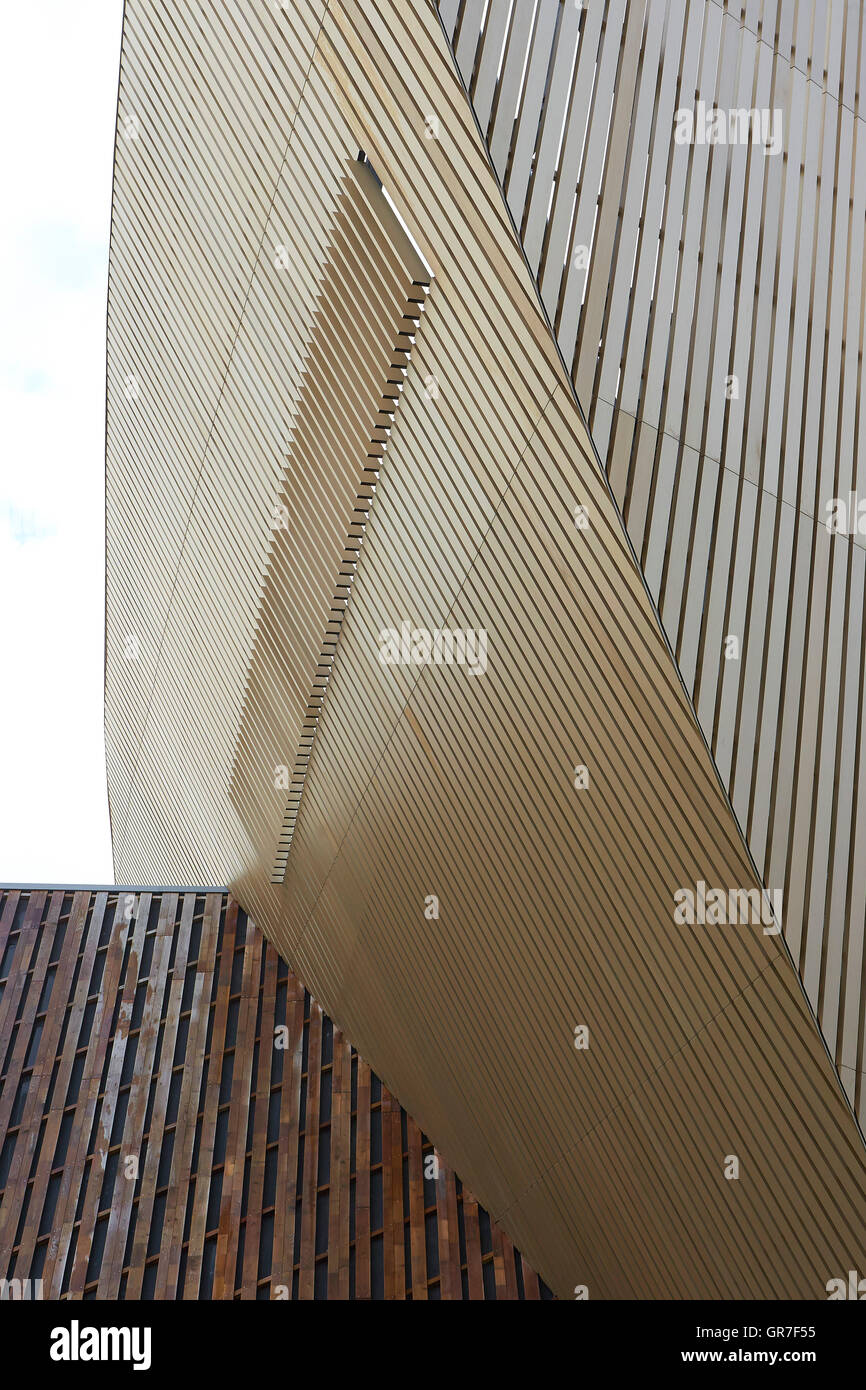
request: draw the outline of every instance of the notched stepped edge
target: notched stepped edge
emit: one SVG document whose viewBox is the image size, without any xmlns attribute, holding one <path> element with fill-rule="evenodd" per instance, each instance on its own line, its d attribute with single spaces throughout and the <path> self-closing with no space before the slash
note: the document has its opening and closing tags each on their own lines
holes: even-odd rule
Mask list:
<svg viewBox="0 0 866 1390">
<path fill-rule="evenodd" d="M 384 193 L 380 180 L 361 151 L 355 174 L 371 206 L 371 211 L 384 225 L 391 240 L 411 268 L 412 280 L 408 300 L 403 310 L 383 392 L 379 404 L 346 541 L 335 586 L 331 614 L 327 624 L 290 779 L 290 788 L 270 880 L 273 885 L 283 883 L 316 731 L 357 566 L 368 517 L 408 369 L 412 349 L 432 279 Z"/>
</svg>

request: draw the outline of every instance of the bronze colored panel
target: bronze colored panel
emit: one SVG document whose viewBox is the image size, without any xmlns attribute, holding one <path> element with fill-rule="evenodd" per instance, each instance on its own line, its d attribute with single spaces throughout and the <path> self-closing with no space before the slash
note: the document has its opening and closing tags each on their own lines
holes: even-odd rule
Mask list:
<svg viewBox="0 0 866 1390">
<path fill-rule="evenodd" d="M 20 1031 L 0 1077 L 8 1101 L 0 1128 L 0 1152 L 9 1157 L 0 1191 L 0 1278 L 43 1279 L 45 1295 L 62 1298 L 369 1298 L 384 1273 L 371 1259 L 369 1194 L 372 1174 L 385 1179 L 384 1225 L 377 1231 L 391 1270 L 385 1279 L 386 1297 L 425 1299 L 436 1277 L 426 1271 L 424 1195 L 418 1191 L 422 1135 L 386 1089 L 381 1087 L 384 1151 L 374 1162 L 369 1141 L 371 1077 L 348 1040 L 333 1029 L 333 1060 L 323 1050 L 331 1023 L 237 905 L 219 894 L 133 893 L 120 889 L 108 893 L 22 892 L 1 895 L 0 920 L 28 934 L 2 985 L 21 1005 Z M 451 1205 L 445 1231 L 433 1227 L 442 1260 L 454 1271 L 450 1297 L 460 1298 L 460 1249 Z M 301 1110 L 301 1065 L 305 1039 L 309 1049 L 307 1079 L 315 1097 L 330 1082 L 330 1115 L 314 1103 Z M 308 1156 L 299 1204 L 300 1261 L 294 1259 L 297 1154 L 302 1132 Z M 56 969 L 46 1008 L 39 1008 L 48 971 Z M 136 1179 L 124 1162 L 147 1151 Z M 287 1048 L 278 1043 L 275 1020 L 288 1026 Z M 23 1105 L 12 1106 L 21 1081 L 30 1083 Z M 323 1201 L 329 1205 L 329 1223 L 316 1229 Z M 406 1241 L 414 1252 L 411 1270 L 403 1267 Z M 224 1045 L 235 1014 L 238 1028 L 231 1046 Z M 477 1281 L 470 1281 L 469 1297 L 485 1296 Z M 357 1068 L 360 1078 L 353 1103 L 352 1072 Z M 304 997 L 309 1001 L 310 1024 L 304 1025 Z M 219 1204 L 210 1204 L 216 1182 L 220 1185 Z M 517 1298 L 516 1285 L 496 1295 Z M 34 943 L 39 967 L 29 971 Z M 328 1248 L 316 1256 L 317 1236 Z M 410 1148 L 402 1147 L 404 1121 Z"/>
</svg>

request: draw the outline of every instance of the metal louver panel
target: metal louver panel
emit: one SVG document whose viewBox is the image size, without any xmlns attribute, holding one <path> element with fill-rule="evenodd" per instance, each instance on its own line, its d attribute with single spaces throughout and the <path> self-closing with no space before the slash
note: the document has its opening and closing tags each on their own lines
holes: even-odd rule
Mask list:
<svg viewBox="0 0 866 1390">
<path fill-rule="evenodd" d="M 865 487 L 859 414 L 863 338 L 866 153 L 859 96 L 866 42 L 866 11 L 847 0 L 614 0 L 577 6 L 562 0 L 490 0 L 482 18 L 470 3 L 438 7 L 532 271 L 698 717 L 764 883 L 784 888 L 786 937 L 847 1092 L 864 1122 L 866 867 L 866 782 L 859 757 L 863 725 L 865 534 L 828 534 L 828 503 Z M 708 108 L 768 111 L 778 136 L 776 154 L 749 143 L 675 143 L 675 112 Z M 526 63 L 495 65 L 514 34 Z"/>
</svg>

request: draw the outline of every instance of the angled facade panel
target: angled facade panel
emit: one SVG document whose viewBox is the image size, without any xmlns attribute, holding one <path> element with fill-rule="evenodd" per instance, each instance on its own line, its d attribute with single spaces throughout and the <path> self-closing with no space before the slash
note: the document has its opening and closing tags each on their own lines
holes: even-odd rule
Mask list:
<svg viewBox="0 0 866 1390">
<path fill-rule="evenodd" d="M 591 1297 L 819 1297 L 866 1237 L 864 1145 L 744 839 L 660 623 L 651 576 L 693 560 L 693 537 L 713 528 L 699 438 L 669 436 L 659 416 L 659 495 L 685 504 L 692 477 L 700 524 L 677 512 L 680 540 L 650 561 L 628 538 L 613 472 L 600 469 L 591 435 L 538 297 L 538 265 L 527 266 L 494 170 L 518 202 L 566 155 L 593 182 L 618 176 L 629 121 L 613 111 L 610 150 L 554 142 L 563 83 L 573 119 L 640 65 L 645 26 L 625 4 L 592 7 L 576 22 L 571 6 L 443 6 L 467 87 L 491 104 L 480 134 L 436 7 L 421 0 L 182 8 L 129 0 L 124 30 L 109 302 L 107 748 L 116 873 L 138 882 L 228 881 L 240 903 L 557 1294 L 588 1287 Z M 757 485 L 750 500 L 737 486 L 724 505 L 769 525 Z M 605 50 L 590 68 L 580 57 L 603 7 Z M 203 229 L 183 208 L 207 208 L 210 265 L 195 279 Z M 510 208 L 520 232 L 549 247 L 548 224 Z M 656 42 L 667 64 L 681 61 L 671 21 Z M 582 344 L 595 340 L 609 307 L 593 301 Z M 199 296 L 183 348 L 173 316 Z M 740 919 L 706 911 L 709 893 L 743 910 Z M 214 197 L 226 169 L 237 181 L 237 202 Z M 171 247 L 156 207 L 179 210 Z M 472 41 L 484 13 L 495 50 Z M 579 297 L 569 289 L 561 312 L 572 323 Z M 605 246 L 618 220 L 602 210 Z M 800 553 L 796 530 L 777 553 Z"/>
<path fill-rule="evenodd" d="M 864 531 L 858 528 L 858 490 L 864 488 L 858 400 L 861 377 L 866 166 L 859 90 L 866 24 L 860 3 L 780 0 L 622 0 L 574 7 L 563 0 L 494 0 L 482 11 L 465 1 L 438 9 L 534 278 L 712 754 L 765 885 L 784 891 L 786 937 L 850 1100 L 864 1120 L 864 937 L 866 874 L 862 842 L 866 794 L 858 754 L 862 735 Z M 529 54 L 524 68 L 508 60 L 511 51 Z"/>
</svg>

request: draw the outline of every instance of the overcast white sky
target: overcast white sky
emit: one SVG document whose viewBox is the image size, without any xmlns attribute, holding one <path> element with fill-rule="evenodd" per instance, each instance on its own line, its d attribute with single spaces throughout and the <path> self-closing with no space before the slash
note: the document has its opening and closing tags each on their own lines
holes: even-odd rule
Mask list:
<svg viewBox="0 0 866 1390">
<path fill-rule="evenodd" d="M 113 881 L 106 802 L 103 728 L 105 307 L 113 146 L 122 8 L 122 0 L 41 0 L 34 4 L 4 6 L 0 65 L 0 125 L 4 174 L 0 219 L 0 882 L 107 883 Z"/>
</svg>

